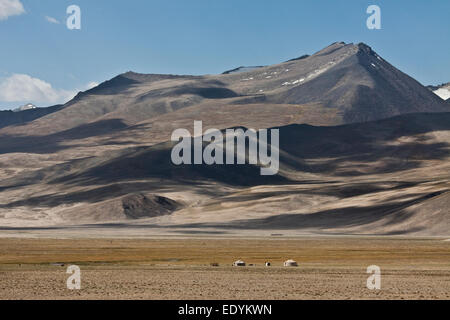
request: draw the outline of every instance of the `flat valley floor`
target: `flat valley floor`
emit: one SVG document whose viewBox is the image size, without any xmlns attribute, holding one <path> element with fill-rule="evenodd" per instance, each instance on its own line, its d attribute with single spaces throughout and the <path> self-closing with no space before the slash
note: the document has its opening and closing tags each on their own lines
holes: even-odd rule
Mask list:
<svg viewBox="0 0 450 320">
<path fill-rule="evenodd" d="M 276 237 L 256 238 L 180 237 L 141 239 L 52 239 L 0 238 L 0 299 L 249 299 L 450 299 L 450 241 L 443 239 L 425 239 L 394 237 L 312 237 L 296 238 Z M 381 267 L 381 290 L 370 290 L 365 286 L 369 275 L 365 271 L 370 264 Z M 70 275 L 66 273 L 67 267 L 74 264 L 81 268 L 81 290 L 68 290 L 65 283 Z M 299 263 L 299 267 L 283 267 L 283 260 L 294 259 Z M 248 264 L 244 267 L 231 267 L 232 262 L 240 258 Z M 266 261 L 272 262 L 270 267 L 263 266 Z M 219 266 L 210 266 L 214 262 Z"/>
</svg>

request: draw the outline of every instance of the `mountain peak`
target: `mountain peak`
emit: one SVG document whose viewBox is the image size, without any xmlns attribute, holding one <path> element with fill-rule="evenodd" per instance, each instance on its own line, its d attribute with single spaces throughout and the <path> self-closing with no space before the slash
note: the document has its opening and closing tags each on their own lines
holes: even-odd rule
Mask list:
<svg viewBox="0 0 450 320">
<path fill-rule="evenodd" d="M 373 50 L 370 46 L 362 42 L 357 44 L 359 51 L 373 56 L 377 56 L 376 52 L 374 51 Z"/>
<path fill-rule="evenodd" d="M 349 43 L 348 45 L 347 43 L 340 41 L 342 42 L 335 42 L 326 47 L 319 51 L 314 54 L 314 56 L 325 56 L 333 53 L 346 47 L 350 47 L 353 46 L 353 43 Z"/>
</svg>

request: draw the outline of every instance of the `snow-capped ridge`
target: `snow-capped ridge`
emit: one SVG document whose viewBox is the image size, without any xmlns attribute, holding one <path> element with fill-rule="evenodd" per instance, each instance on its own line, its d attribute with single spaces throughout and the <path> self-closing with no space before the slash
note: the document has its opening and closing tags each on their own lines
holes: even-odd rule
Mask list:
<svg viewBox="0 0 450 320">
<path fill-rule="evenodd" d="M 29 103 L 27 104 L 26 104 L 17 108 L 12 110 L 14 112 L 27 111 L 25 110 L 38 109 L 36 108 L 38 107 L 33 104 Z"/>
</svg>

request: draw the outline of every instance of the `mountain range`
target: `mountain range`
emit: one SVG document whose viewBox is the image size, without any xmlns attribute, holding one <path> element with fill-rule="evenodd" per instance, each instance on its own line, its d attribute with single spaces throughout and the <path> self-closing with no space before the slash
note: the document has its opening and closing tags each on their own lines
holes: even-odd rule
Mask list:
<svg viewBox="0 0 450 320">
<path fill-rule="evenodd" d="M 386 61 L 367 45 L 336 42 L 312 55 L 305 55 L 276 65 L 238 68 L 216 75 L 195 76 L 124 73 L 76 96 L 64 105 L 14 112 L 0 111 L 0 228 L 12 232 L 25 228 L 74 230 L 74 226 L 85 231 L 87 225 L 113 232 L 183 233 L 264 234 L 275 232 L 285 234 L 402 234 L 426 236 L 448 236 L 450 228 L 449 193 L 450 104 L 433 92 L 447 88 L 427 88 Z M 170 151 L 174 144 L 169 140 L 174 129 L 183 128 L 192 131 L 194 120 L 202 120 L 204 128 L 276 128 L 280 130 L 280 172 L 274 176 L 260 176 L 258 165 L 173 165 L 170 161 Z"/>
</svg>

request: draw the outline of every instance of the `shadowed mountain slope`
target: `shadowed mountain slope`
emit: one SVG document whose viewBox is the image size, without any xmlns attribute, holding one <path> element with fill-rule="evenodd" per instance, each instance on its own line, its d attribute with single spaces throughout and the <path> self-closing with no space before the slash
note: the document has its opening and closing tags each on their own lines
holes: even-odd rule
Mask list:
<svg viewBox="0 0 450 320">
<path fill-rule="evenodd" d="M 302 124 L 297 124 L 280 127 L 280 172 L 278 176 L 261 176 L 259 167 L 252 165 L 173 165 L 171 159 L 171 151 L 176 142 L 167 142 L 151 146 L 133 147 L 108 152 L 101 156 L 71 161 L 28 174 L 19 179 L 5 180 L 2 185 L 22 185 L 28 183 L 32 184 L 41 182 L 89 185 L 94 184 L 107 184 L 130 180 L 161 179 L 183 183 L 202 183 L 206 180 L 232 185 L 246 186 L 295 182 L 295 172 L 319 173 L 334 176 L 354 176 L 402 171 L 422 166 L 428 160 L 444 161 L 450 157 L 450 113 L 430 113 L 428 114 L 411 114 L 365 123 L 360 123 L 329 127 L 318 127 Z M 44 137 L 42 141 L 48 141 L 50 137 Z M 358 163 L 365 166 L 364 170 Z"/>
<path fill-rule="evenodd" d="M 406 114 L 383 120 L 330 127 L 318 127 L 307 125 L 289 125 L 280 128 L 280 172 L 274 176 L 261 176 L 257 165 L 172 165 L 170 156 L 173 143 L 168 142 L 147 147 L 125 148 L 105 153 L 101 156 L 69 161 L 42 169 L 22 173 L 1 182 L 0 191 L 3 200 L 0 204 L 0 216 L 17 216 L 20 221 L 24 208 L 49 215 L 45 224 L 63 223 L 114 221 L 133 218 L 156 218 L 171 226 L 188 230 L 194 228 L 230 230 L 297 230 L 301 232 L 323 232 L 436 235 L 447 235 L 447 230 L 433 224 L 437 221 L 442 225 L 448 225 L 450 210 L 443 204 L 446 200 L 429 200 L 449 192 L 450 146 L 450 113 Z M 29 217 L 27 224 L 42 223 L 42 219 L 35 222 Z M 432 205 L 433 211 L 426 212 Z"/>
<path fill-rule="evenodd" d="M 6 111 L 0 111 L 0 128 L 15 125 L 22 125 L 37 119 L 58 111 L 64 107 L 61 105 L 56 105 L 51 107 L 30 109 L 15 111 L 8 110 Z"/>
</svg>

